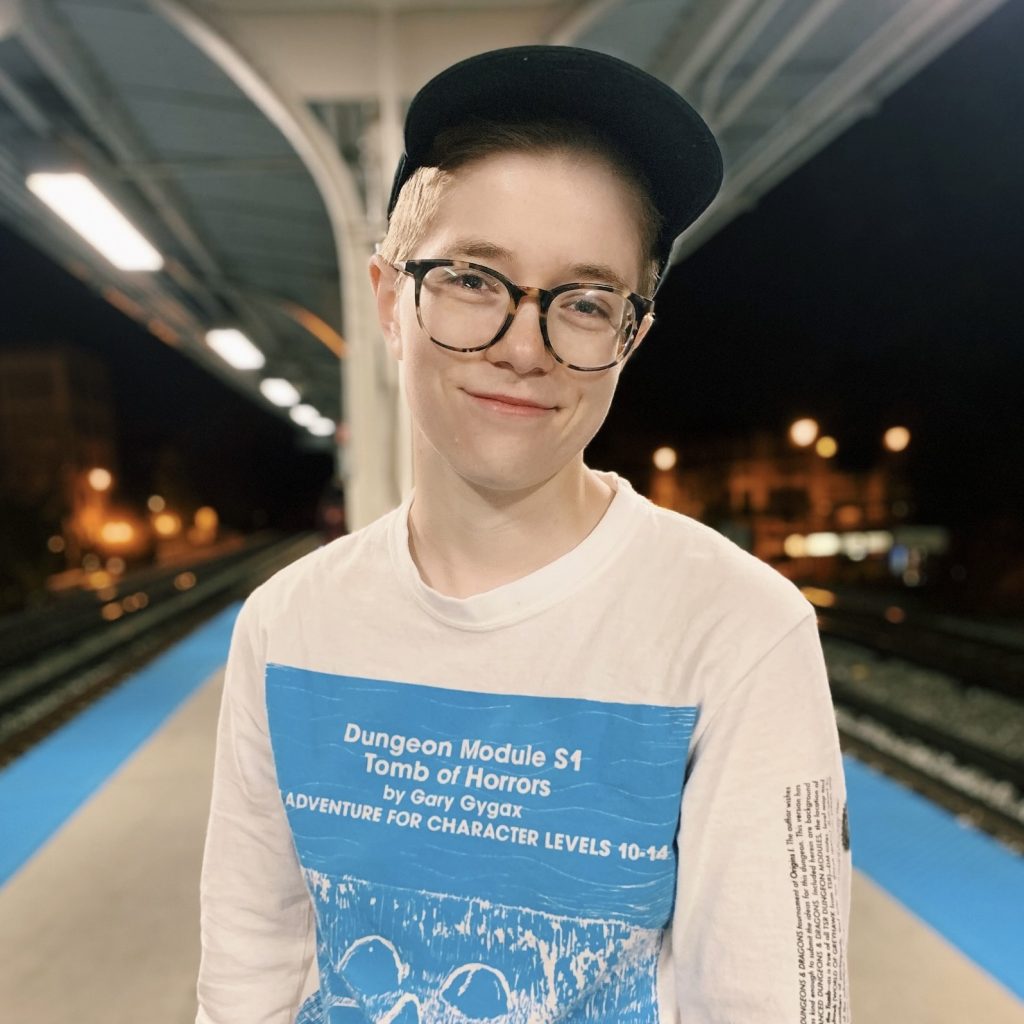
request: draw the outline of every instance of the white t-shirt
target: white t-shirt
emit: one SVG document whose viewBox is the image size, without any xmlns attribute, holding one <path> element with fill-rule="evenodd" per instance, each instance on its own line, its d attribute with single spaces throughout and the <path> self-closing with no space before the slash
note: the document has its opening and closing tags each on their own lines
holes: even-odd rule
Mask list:
<svg viewBox="0 0 1024 1024">
<path fill-rule="evenodd" d="M 203 878 L 199 1024 L 326 1022 L 573 1024 L 843 1024 L 848 1020 L 846 966 L 850 871 L 841 758 L 813 609 L 787 580 L 709 528 L 647 502 L 621 478 L 606 476 L 616 493 L 601 522 L 573 551 L 520 580 L 467 599 L 449 598 L 424 585 L 408 552 L 407 503 L 360 532 L 329 544 L 280 572 L 250 596 L 236 623 L 225 683 Z"/>
</svg>

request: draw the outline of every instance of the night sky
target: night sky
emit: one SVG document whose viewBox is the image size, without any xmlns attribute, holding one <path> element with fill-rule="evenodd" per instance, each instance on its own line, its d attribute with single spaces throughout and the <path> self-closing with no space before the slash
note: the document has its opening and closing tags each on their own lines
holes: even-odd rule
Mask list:
<svg viewBox="0 0 1024 1024">
<path fill-rule="evenodd" d="M 1012 0 L 885 101 L 874 116 L 855 125 L 677 268 L 658 297 L 658 325 L 624 374 L 616 407 L 589 455 L 594 466 L 626 469 L 627 454 L 671 442 L 686 456 L 687 443 L 762 429 L 782 432 L 796 415 L 814 415 L 840 442 L 840 463 L 854 469 L 871 463 L 885 427 L 901 422 L 914 432 L 908 460 L 924 518 L 964 526 L 1024 508 L 1024 338 L 1021 187 L 1024 182 L 1024 0 Z M 38 253 L 0 227 L 0 345 L 63 338 L 99 353 L 113 376 L 124 487 L 144 497 L 160 449 L 175 449 L 201 500 L 211 502 L 240 527 L 250 525 L 252 508 L 266 509 L 270 521 L 292 526 L 304 517 L 331 472 L 331 459 L 299 450 L 298 431 L 150 336 Z"/>
<path fill-rule="evenodd" d="M 646 431 L 686 450 L 687 439 L 759 428 L 782 430 L 798 414 L 814 415 L 840 441 L 840 465 L 863 466 L 878 452 L 881 432 L 892 423 L 907 425 L 915 436 L 908 454 L 924 515 L 950 522 L 973 520 L 998 506 L 1020 517 L 1024 502 L 1024 209 L 1024 72 L 1024 2 L 1006 5 L 884 101 L 876 115 L 855 125 L 674 270 L 659 303 L 661 329 L 650 337 L 623 379 L 622 402 L 604 431 Z"/>
</svg>

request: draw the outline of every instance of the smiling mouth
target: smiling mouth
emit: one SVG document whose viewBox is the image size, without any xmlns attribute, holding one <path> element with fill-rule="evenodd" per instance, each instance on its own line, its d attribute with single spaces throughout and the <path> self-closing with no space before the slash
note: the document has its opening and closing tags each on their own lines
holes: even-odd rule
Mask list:
<svg viewBox="0 0 1024 1024">
<path fill-rule="evenodd" d="M 535 415 L 554 411 L 556 407 L 539 403 L 520 397 L 495 393 L 475 392 L 464 389 L 466 394 L 472 399 L 497 411 L 525 415 Z"/>
</svg>

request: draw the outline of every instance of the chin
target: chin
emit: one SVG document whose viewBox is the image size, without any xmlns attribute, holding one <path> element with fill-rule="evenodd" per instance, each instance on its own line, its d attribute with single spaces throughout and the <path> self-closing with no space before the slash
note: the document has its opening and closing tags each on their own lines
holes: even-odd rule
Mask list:
<svg viewBox="0 0 1024 1024">
<path fill-rule="evenodd" d="M 492 465 L 484 467 L 452 467 L 457 474 L 470 485 L 479 490 L 500 493 L 515 494 L 536 489 L 556 475 L 556 471 L 546 472 L 542 467 L 509 467 Z"/>
<path fill-rule="evenodd" d="M 465 458 L 465 453 L 459 453 L 464 457 L 446 460 L 451 471 L 476 489 L 494 492 L 519 493 L 536 489 L 557 475 L 571 460 L 560 462 L 548 459 L 538 459 L 535 453 L 518 452 L 503 456 L 491 454 L 487 457 Z"/>
</svg>

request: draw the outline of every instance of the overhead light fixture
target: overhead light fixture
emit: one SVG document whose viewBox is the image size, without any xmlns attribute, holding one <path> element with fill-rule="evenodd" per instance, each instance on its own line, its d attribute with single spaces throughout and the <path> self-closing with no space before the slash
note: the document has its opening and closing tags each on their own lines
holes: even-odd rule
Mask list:
<svg viewBox="0 0 1024 1024">
<path fill-rule="evenodd" d="M 298 391 L 288 380 L 281 378 L 266 378 L 259 383 L 260 391 L 272 404 L 284 408 L 295 406 L 299 402 L 301 397 Z"/>
<path fill-rule="evenodd" d="M 300 404 L 293 407 L 289 410 L 289 415 L 294 422 L 303 427 L 309 427 L 312 423 L 321 418 L 320 414 L 316 408 L 308 404 Z"/>
<path fill-rule="evenodd" d="M 223 328 L 207 331 L 206 340 L 210 347 L 233 368 L 241 370 L 254 370 L 262 368 L 265 364 L 265 356 L 240 330 L 233 328 Z"/>
<path fill-rule="evenodd" d="M 306 427 L 312 435 L 320 437 L 325 437 L 333 435 L 336 429 L 334 421 L 326 417 L 320 416 Z"/>
<path fill-rule="evenodd" d="M 164 261 L 160 254 L 93 183 L 89 178 L 79 173 L 32 173 L 26 179 L 27 187 L 117 268 L 126 271 L 155 271 L 161 269 Z"/>
</svg>

